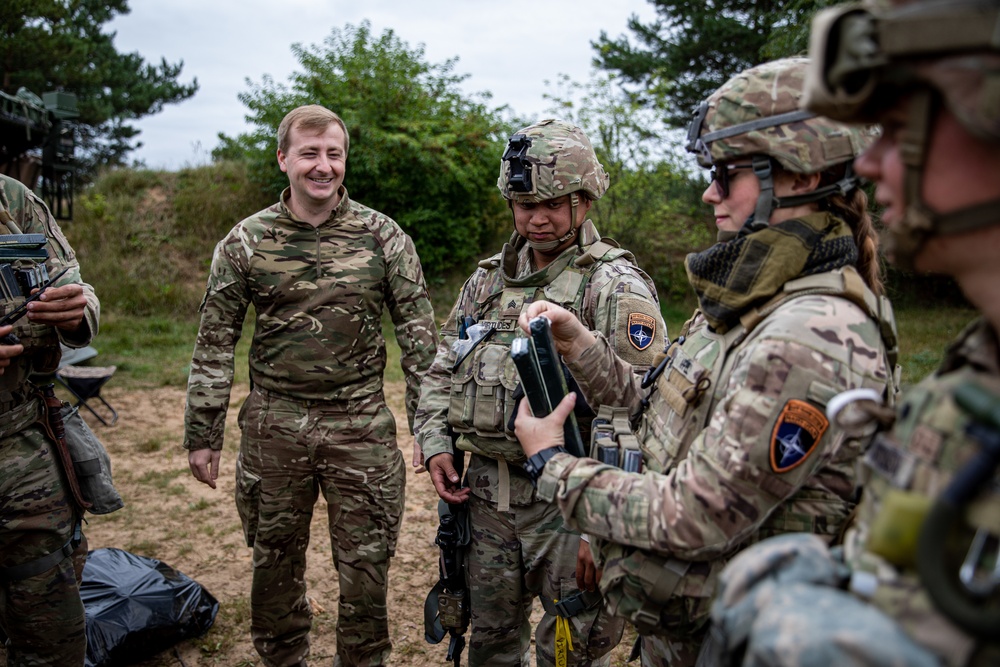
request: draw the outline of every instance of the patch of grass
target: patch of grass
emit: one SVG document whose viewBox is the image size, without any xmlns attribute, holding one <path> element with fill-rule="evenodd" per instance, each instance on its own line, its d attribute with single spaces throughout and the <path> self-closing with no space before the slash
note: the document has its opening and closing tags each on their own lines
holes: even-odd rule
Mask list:
<svg viewBox="0 0 1000 667">
<path fill-rule="evenodd" d="M 195 642 L 204 657 L 209 658 L 217 656 L 225 657 L 229 655 L 238 641 L 242 640 L 250 624 L 250 601 L 248 595 L 234 597 L 228 600 L 226 604 L 220 606 L 214 624 L 207 634 Z"/>
<path fill-rule="evenodd" d="M 938 306 L 930 309 L 908 306 L 896 311 L 896 317 L 900 343 L 900 363 L 902 367 L 902 382 L 904 387 L 917 382 L 935 370 L 943 357 L 945 349 L 949 342 L 957 336 L 967 324 L 977 317 L 976 310 L 966 307 L 946 307 Z"/>
<path fill-rule="evenodd" d="M 135 542 L 131 542 L 124 548 L 134 554 L 144 556 L 151 558 L 156 558 L 157 553 L 162 553 L 163 546 L 160 542 L 153 540 L 142 540 Z"/>
<path fill-rule="evenodd" d="M 160 451 L 163 447 L 163 439 L 157 436 L 155 436 L 139 441 L 136 445 L 136 451 L 143 453 L 154 453 Z"/>
<path fill-rule="evenodd" d="M 187 509 L 194 511 L 201 511 L 209 508 L 213 505 L 210 501 L 205 498 L 202 498 L 197 501 L 189 504 Z"/>
<path fill-rule="evenodd" d="M 162 471 L 155 470 L 144 473 L 138 480 L 139 484 L 146 486 L 151 486 L 158 489 L 167 489 L 176 478 L 186 471 L 180 470 L 174 470 Z"/>
</svg>

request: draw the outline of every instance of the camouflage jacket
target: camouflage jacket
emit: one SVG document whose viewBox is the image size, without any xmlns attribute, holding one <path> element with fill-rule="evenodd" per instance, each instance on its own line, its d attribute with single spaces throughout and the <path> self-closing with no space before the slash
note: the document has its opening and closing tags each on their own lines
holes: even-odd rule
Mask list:
<svg viewBox="0 0 1000 667">
<path fill-rule="evenodd" d="M 82 286 L 87 302 L 83 323 L 79 331 L 71 334 L 53 327 L 31 324 L 25 315 L 14 326 L 13 333 L 19 337 L 25 346 L 25 353 L 14 359 L 0 379 L 0 403 L 5 409 L 12 405 L 12 391 L 21 389 L 31 372 L 50 373 L 55 371 L 60 357 L 59 342 L 75 349 L 88 345 L 98 331 L 100 305 L 92 286 L 82 282 L 79 265 L 74 251 L 44 203 L 20 182 L 0 174 L 0 234 L 44 234 L 47 240 L 47 257 L 45 264 L 49 278 L 66 268 L 68 272 L 58 281 L 58 285 L 77 283 Z M 0 316 L 22 304 L 21 298 L 9 303 L 0 302 Z"/>
<path fill-rule="evenodd" d="M 751 542 L 776 533 L 809 530 L 833 540 L 852 510 L 856 490 L 855 465 L 863 444 L 827 422 L 823 409 L 827 400 L 842 390 L 866 386 L 883 392 L 891 382 L 888 359 L 878 323 L 851 299 L 805 290 L 766 312 L 745 337 L 730 341 L 710 330 L 699 313 L 686 326 L 684 343 L 670 346 L 674 366 L 659 377 L 636 432 L 643 455 L 644 473 L 628 473 L 592 460 L 559 455 L 549 461 L 538 484 L 539 497 L 554 498 L 570 526 L 618 545 L 628 545 L 692 563 L 676 590 L 679 596 L 698 599 L 687 611 L 689 618 L 706 615 L 717 575 L 730 555 Z M 600 340 L 570 366 L 589 402 L 628 407 L 634 415 L 646 393 L 640 390 L 632 371 Z"/>
<path fill-rule="evenodd" d="M 509 355 L 509 343 L 519 330 L 515 325 L 519 314 L 534 300 L 542 298 L 558 303 L 576 313 L 587 327 L 606 336 L 614 349 L 644 370 L 663 348 L 665 329 L 652 282 L 634 263 L 630 254 L 603 241 L 589 219 L 581 227 L 582 251 L 574 244 L 542 271 L 531 272 L 530 249 L 522 242 L 505 245 L 502 252 L 480 263 L 479 269 L 466 281 L 447 321 L 443 324 L 436 358 L 423 381 L 416 421 L 416 437 L 426 459 L 453 450 L 447 424 L 458 424 L 461 418 L 454 398 L 470 380 L 481 385 L 485 378 L 496 378 L 497 391 L 508 397 L 518 382 Z M 494 459 L 523 460 L 523 453 L 507 426 L 513 413 L 514 401 L 501 398 L 492 433 L 483 428 L 461 433 L 458 447 Z M 453 346 L 458 337 L 459 324 L 467 315 L 478 321 L 496 323 L 499 330 L 490 342 L 497 350 L 492 352 L 486 349 L 452 373 L 456 357 Z M 496 501 L 496 464 L 477 459 L 470 467 L 470 476 L 477 462 L 483 466 L 481 482 L 472 485 L 475 494 Z M 519 466 L 511 468 L 511 502 L 518 505 L 533 502 L 533 487 Z M 636 343 L 628 336 L 629 322 L 638 318 L 650 323 L 652 339 Z M 580 274 L 572 281 L 559 280 L 573 269 Z"/>
<path fill-rule="evenodd" d="M 966 665 L 976 647 L 975 639 L 936 610 L 916 571 L 916 538 L 931 499 L 940 496 L 955 475 L 980 451 L 981 446 L 965 432 L 972 419 L 953 400 L 957 387 L 971 383 L 998 397 L 1000 393 L 1000 346 L 996 332 L 983 318 L 971 324 L 951 346 L 938 370 L 904 393 L 897 411 L 897 419 L 889 433 L 878 436 L 866 452 L 864 462 L 872 474 L 866 485 L 857 520 L 845 537 L 845 555 L 854 572 L 851 589 L 899 622 L 909 636 L 935 653 L 947 665 Z M 1000 476 L 995 470 L 992 478 L 964 510 L 964 522 L 957 522 L 951 533 L 952 543 L 947 546 L 952 558 L 947 566 L 955 586 L 961 586 L 956 576 L 977 530 L 994 537 L 1000 533 Z M 998 593 L 994 591 L 980 603 L 991 611 L 997 608 Z M 992 570 L 996 549 L 995 542 L 983 564 Z"/>
<path fill-rule="evenodd" d="M 316 227 L 296 219 L 286 206 L 287 188 L 278 203 L 240 222 L 216 247 L 201 311 L 202 315 L 188 384 L 185 439 L 186 449 L 221 448 L 234 368 L 234 351 L 249 304 L 254 306 L 256 319 L 249 355 L 250 378 L 254 386 L 302 400 L 345 400 L 362 398 L 381 390 L 386 359 L 385 342 L 382 333 L 382 313 L 387 308 L 393 321 L 407 385 L 406 404 L 411 427 L 418 396 L 419 376 L 430 365 L 438 338 L 421 266 L 411 239 L 390 218 L 351 200 L 343 187 L 341 201 L 328 220 Z"/>
</svg>

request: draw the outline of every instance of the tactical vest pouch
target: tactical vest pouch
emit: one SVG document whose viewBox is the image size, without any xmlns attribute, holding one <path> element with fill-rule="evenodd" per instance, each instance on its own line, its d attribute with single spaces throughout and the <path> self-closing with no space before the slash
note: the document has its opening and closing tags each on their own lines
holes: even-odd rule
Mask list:
<svg viewBox="0 0 1000 667">
<path fill-rule="evenodd" d="M 123 507 L 124 503 L 112 481 L 110 457 L 103 445 L 79 414 L 77 409 L 64 402 L 61 410 L 65 431 L 65 440 L 83 498 L 90 504 L 87 510 L 94 514 L 105 514 L 113 512 Z"/>
<path fill-rule="evenodd" d="M 510 399 L 519 382 L 514 364 L 509 355 L 509 346 L 483 343 L 460 366 L 453 374 L 448 420 L 458 433 L 475 433 L 480 436 L 496 438 L 500 433 L 513 440 L 514 434 L 507 426 L 513 419 L 515 401 Z"/>
<path fill-rule="evenodd" d="M 638 439 L 632 432 L 627 408 L 617 408 L 602 404 L 592 425 L 591 442 L 591 456 L 603 463 L 617 467 L 629 472 L 640 472 L 642 468 L 642 453 Z"/>
<path fill-rule="evenodd" d="M 641 549 L 612 547 L 613 553 L 607 558 L 599 585 L 608 609 L 614 615 L 629 619 L 641 635 L 653 635 L 676 631 L 686 632 L 694 629 L 696 620 L 689 605 L 697 600 L 675 595 L 690 566 L 690 562 L 658 555 Z"/>
<path fill-rule="evenodd" d="M 672 355 L 672 361 L 666 372 L 658 380 L 657 390 L 661 392 L 664 399 L 679 417 L 683 418 L 693 406 L 697 405 L 701 397 L 710 385 L 709 369 L 688 355 L 682 347 L 676 346 Z"/>
<path fill-rule="evenodd" d="M 667 471 L 681 456 L 683 447 L 691 441 L 689 430 L 700 431 L 704 425 L 692 415 L 711 386 L 711 370 L 693 358 L 675 343 L 669 353 L 672 357 L 670 364 L 656 380 L 655 390 L 661 395 L 663 401 L 652 401 L 639 430 L 639 440 L 644 443 L 653 443 L 653 447 L 645 444 L 642 450 L 652 464 L 647 466 L 659 472 Z"/>
</svg>

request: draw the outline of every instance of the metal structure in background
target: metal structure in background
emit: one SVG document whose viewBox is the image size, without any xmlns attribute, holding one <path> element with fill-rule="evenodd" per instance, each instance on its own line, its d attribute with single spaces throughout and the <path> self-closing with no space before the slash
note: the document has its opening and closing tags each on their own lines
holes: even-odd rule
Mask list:
<svg viewBox="0 0 1000 667">
<path fill-rule="evenodd" d="M 0 92 L 0 172 L 17 179 L 34 190 L 41 176 L 41 195 L 57 219 L 71 219 L 73 215 L 73 204 L 75 185 L 75 136 L 72 120 L 79 116 L 76 96 L 70 93 L 56 92 L 45 93 L 42 98 L 22 88 L 15 96 Z"/>
</svg>

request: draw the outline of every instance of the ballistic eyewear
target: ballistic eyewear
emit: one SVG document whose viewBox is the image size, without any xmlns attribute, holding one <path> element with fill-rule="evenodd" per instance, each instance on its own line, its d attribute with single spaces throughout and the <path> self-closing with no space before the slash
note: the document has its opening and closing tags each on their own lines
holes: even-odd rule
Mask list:
<svg viewBox="0 0 1000 667">
<path fill-rule="evenodd" d="M 710 173 L 710 179 L 717 184 L 721 192 L 723 200 L 728 198 L 730 193 L 730 172 L 741 169 L 752 169 L 753 165 L 749 162 L 744 164 L 738 164 L 714 165 Z"/>
</svg>

